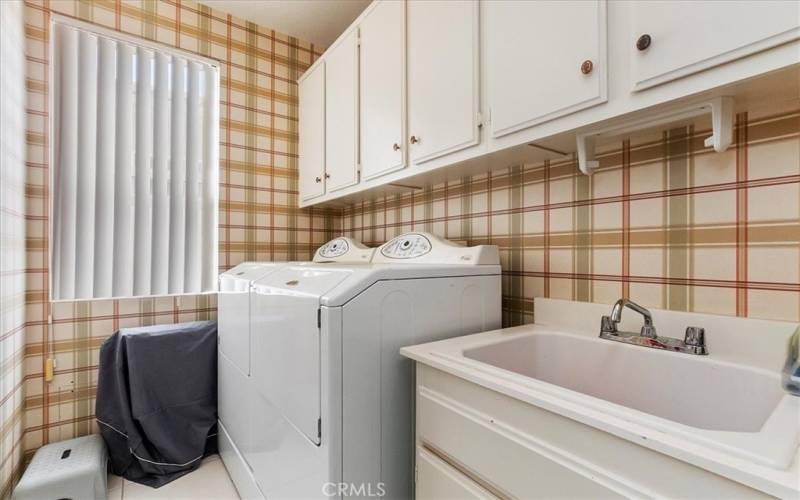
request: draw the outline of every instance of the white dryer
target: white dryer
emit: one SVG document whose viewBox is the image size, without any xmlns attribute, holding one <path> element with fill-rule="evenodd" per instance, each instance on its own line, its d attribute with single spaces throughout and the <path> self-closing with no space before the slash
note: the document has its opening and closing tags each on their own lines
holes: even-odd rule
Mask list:
<svg viewBox="0 0 800 500">
<path fill-rule="evenodd" d="M 249 419 L 249 440 L 243 455 L 261 494 L 267 498 L 317 498 L 384 494 L 388 499 L 413 497 L 413 372 L 411 362 L 398 354 L 401 347 L 501 327 L 501 272 L 497 246 L 463 247 L 426 233 L 407 233 L 386 243 L 375 252 L 371 264 L 307 264 L 283 266 L 251 284 L 251 375 L 253 391 Z M 254 491 L 251 484 L 239 490 Z"/>
<path fill-rule="evenodd" d="M 231 475 L 240 478 L 236 487 L 246 488 L 247 484 L 254 482 L 241 455 L 241 450 L 246 449 L 250 438 L 250 409 L 253 399 L 251 383 L 252 359 L 252 341 L 250 301 L 250 290 L 253 282 L 283 267 L 293 265 L 304 265 L 297 262 L 244 262 L 219 275 L 218 309 L 218 408 L 220 453 Z M 374 250 L 351 238 L 341 237 L 330 241 L 318 249 L 314 258 L 316 262 L 370 262 Z"/>
</svg>

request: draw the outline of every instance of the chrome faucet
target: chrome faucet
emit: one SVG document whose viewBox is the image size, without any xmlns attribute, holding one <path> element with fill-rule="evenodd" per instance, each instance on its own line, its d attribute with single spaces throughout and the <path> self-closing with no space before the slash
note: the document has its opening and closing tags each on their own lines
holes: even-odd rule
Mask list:
<svg viewBox="0 0 800 500">
<path fill-rule="evenodd" d="M 613 332 L 617 332 L 617 326 L 621 321 L 622 312 L 625 306 L 642 315 L 644 319 L 644 324 L 641 329 L 640 336 L 650 338 L 657 338 L 656 329 L 653 323 L 651 313 L 645 308 L 627 299 L 619 299 L 614 305 L 610 316 L 611 326 L 613 328 Z"/>
<path fill-rule="evenodd" d="M 656 328 L 653 322 L 651 313 L 645 308 L 627 299 L 619 299 L 614 305 L 610 316 L 602 316 L 600 338 L 636 345 L 679 352 L 703 355 L 708 353 L 705 344 L 704 329 L 690 326 L 686 330 L 684 340 L 667 337 L 659 337 L 656 333 Z M 643 316 L 644 322 L 639 333 L 625 332 L 620 332 L 617 327 L 621 321 L 622 312 L 625 307 L 629 308 Z"/>
<path fill-rule="evenodd" d="M 784 389 L 791 394 L 796 396 L 800 396 L 800 328 L 798 328 L 790 338 L 787 348 L 787 355 L 782 374 L 782 380 Z"/>
</svg>

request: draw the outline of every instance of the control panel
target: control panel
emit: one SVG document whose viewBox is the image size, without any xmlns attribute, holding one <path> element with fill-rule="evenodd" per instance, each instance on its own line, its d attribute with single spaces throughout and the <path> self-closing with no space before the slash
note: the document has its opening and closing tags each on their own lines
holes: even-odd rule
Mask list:
<svg viewBox="0 0 800 500">
<path fill-rule="evenodd" d="M 349 249 L 349 244 L 345 238 L 337 238 L 330 241 L 319 248 L 319 255 L 326 258 L 333 258 L 343 256 Z"/>
<path fill-rule="evenodd" d="M 447 264 L 470 265 L 499 265 L 499 248 L 494 245 L 465 246 L 439 237 L 428 232 L 410 232 L 397 236 L 378 248 L 372 259 L 372 263 L 377 264 L 385 263 L 406 264 Z"/>
<path fill-rule="evenodd" d="M 318 248 L 314 256 L 313 261 L 318 263 L 331 262 L 366 263 L 370 262 L 375 249 L 367 247 L 357 240 L 343 236 L 331 240 Z"/>
<path fill-rule="evenodd" d="M 431 251 L 431 242 L 425 235 L 417 233 L 408 233 L 395 238 L 390 241 L 381 247 L 380 251 L 383 256 L 393 259 L 406 259 L 419 257 L 428 253 Z"/>
</svg>

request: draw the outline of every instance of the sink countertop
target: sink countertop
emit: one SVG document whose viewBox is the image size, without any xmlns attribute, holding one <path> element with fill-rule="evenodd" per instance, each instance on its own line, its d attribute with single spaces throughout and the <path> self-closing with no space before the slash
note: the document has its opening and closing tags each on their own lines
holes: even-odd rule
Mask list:
<svg viewBox="0 0 800 500">
<path fill-rule="evenodd" d="M 463 354 L 467 351 L 529 335 L 545 334 L 582 337 L 608 343 L 598 338 L 600 315 L 608 313 L 610 306 L 549 299 L 536 299 L 536 324 L 520 326 L 448 339 L 401 349 L 402 355 L 471 382 L 601 430 L 775 496 L 786 498 L 800 498 L 800 449 L 793 443 L 772 443 L 781 446 L 790 453 L 788 468 L 773 467 L 745 458 L 747 449 L 737 455 L 726 448 L 725 438 L 730 437 L 733 446 L 759 437 L 753 433 L 730 433 L 697 429 L 648 414 L 469 358 Z M 690 325 L 705 327 L 710 354 L 701 358 L 720 364 L 732 364 L 775 375 L 777 384 L 787 341 L 798 325 L 791 323 L 665 311 L 652 311 L 660 335 L 681 337 L 683 328 Z M 782 399 L 783 409 L 796 424 L 795 438 L 800 432 L 800 398 Z M 631 329 L 640 319 L 629 313 L 622 329 Z M 643 350 L 647 348 L 612 343 L 623 348 Z M 693 356 L 648 349 L 669 356 Z M 747 349 L 742 346 L 756 344 Z"/>
</svg>

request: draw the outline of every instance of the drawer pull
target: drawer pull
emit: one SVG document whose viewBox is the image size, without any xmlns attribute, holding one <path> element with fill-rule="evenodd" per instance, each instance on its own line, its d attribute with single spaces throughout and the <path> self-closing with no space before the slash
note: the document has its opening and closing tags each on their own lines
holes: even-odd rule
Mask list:
<svg viewBox="0 0 800 500">
<path fill-rule="evenodd" d="M 582 74 L 587 75 L 591 73 L 593 69 L 593 62 L 590 60 L 585 60 L 581 65 L 580 69 Z"/>
<path fill-rule="evenodd" d="M 410 138 L 410 142 L 411 144 L 415 144 L 421 141 L 420 140 L 417 136 L 412 135 Z"/>
<path fill-rule="evenodd" d="M 651 36 L 648 34 L 642 34 L 638 39 L 636 43 L 636 47 L 639 51 L 643 51 L 649 48 L 651 44 L 652 40 Z"/>
</svg>

